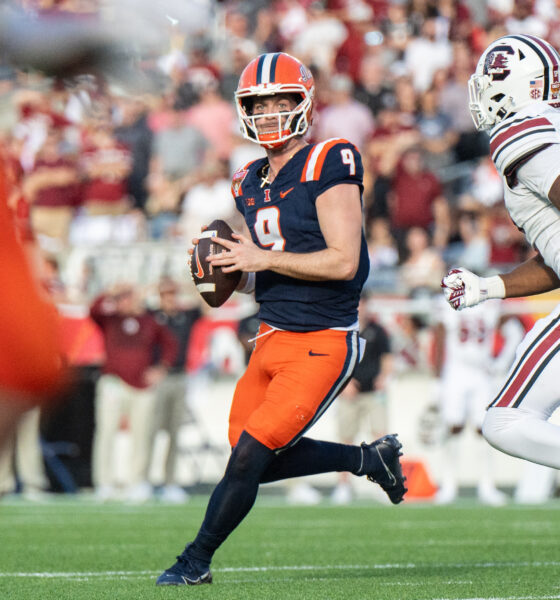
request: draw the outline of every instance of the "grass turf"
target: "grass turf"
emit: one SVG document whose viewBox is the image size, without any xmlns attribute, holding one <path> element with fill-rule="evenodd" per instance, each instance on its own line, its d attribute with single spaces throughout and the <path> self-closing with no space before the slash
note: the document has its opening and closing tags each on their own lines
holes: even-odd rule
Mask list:
<svg viewBox="0 0 560 600">
<path fill-rule="evenodd" d="M 90 501 L 65 497 L 49 503 L 0 502 L 0 599 L 5 600 L 45 600 L 164 599 L 187 595 L 203 599 L 270 600 L 303 599 L 307 600 L 364 599 L 373 600 L 475 599 L 540 600 L 560 598 L 558 540 L 560 536 L 560 505 L 553 503 L 537 507 L 510 506 L 501 508 L 483 508 L 467 501 L 451 508 L 423 505 L 383 506 L 360 503 L 347 507 L 332 507 L 326 503 L 316 507 L 289 507 L 276 500 L 265 497 L 259 500 L 247 519 L 218 552 L 213 563 L 214 585 L 184 588 L 155 588 L 155 577 L 174 562 L 174 557 L 194 534 L 202 518 L 207 497 L 197 497 L 185 506 L 96 504 Z"/>
</svg>

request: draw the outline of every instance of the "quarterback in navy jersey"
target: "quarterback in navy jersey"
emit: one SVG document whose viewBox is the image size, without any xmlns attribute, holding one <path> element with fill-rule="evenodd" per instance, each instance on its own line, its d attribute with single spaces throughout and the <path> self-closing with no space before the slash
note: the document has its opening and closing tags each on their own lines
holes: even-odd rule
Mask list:
<svg viewBox="0 0 560 600">
<path fill-rule="evenodd" d="M 297 253 L 308 253 L 322 251 L 327 247 L 317 215 L 316 199 L 330 188 L 342 184 L 354 184 L 361 193 L 363 172 L 360 154 L 351 143 L 343 139 L 333 139 L 314 145 L 305 145 L 295 153 L 270 185 L 262 186 L 262 171 L 267 169 L 268 159 L 259 159 L 234 174 L 234 185 L 232 189 L 238 209 L 244 216 L 253 242 L 260 248 Z M 361 231 L 359 260 L 356 272 L 352 279 L 334 280 L 330 279 L 314 280 L 298 279 L 269 270 L 257 272 L 255 294 L 260 306 L 259 318 L 270 325 L 293 331 L 310 331 L 338 327 L 351 327 L 356 323 L 360 292 L 370 270 L 365 238 Z"/>
<path fill-rule="evenodd" d="M 490 155 L 503 180 L 505 204 L 513 221 L 524 233 L 536 254 L 510 272 L 490 277 L 480 277 L 463 268 L 452 269 L 441 283 L 447 300 L 456 311 L 471 307 L 490 298 L 507 298 L 533 295 L 560 288 L 560 53 L 547 42 L 534 36 L 520 34 L 503 36 L 489 45 L 480 58 L 475 72 L 469 81 L 470 109 L 477 129 L 490 131 Z M 549 316 L 539 320 L 527 334 L 517 349 L 515 361 L 501 390 L 488 407 L 483 424 L 483 435 L 491 445 L 508 454 L 560 470 L 560 427 L 548 421 L 560 404 L 557 380 L 560 367 L 560 305 Z"/>
<path fill-rule="evenodd" d="M 360 294 L 369 269 L 363 228 L 362 185 L 363 169 L 359 152 L 349 141 L 337 138 L 310 145 L 303 138 L 312 120 L 314 84 L 311 72 L 297 59 L 285 53 L 263 54 L 249 63 L 241 75 L 235 98 L 243 136 L 265 148 L 267 156 L 238 169 L 232 180 L 232 195 L 245 220 L 244 232 L 233 235 L 235 241 L 211 238 L 225 248 L 207 259 L 225 272 L 243 271 L 239 291 L 256 293 L 261 323 L 248 367 L 236 386 L 229 419 L 229 440 L 232 450 L 224 475 L 212 494 L 201 528 L 173 565 L 156 580 L 158 585 L 193 585 L 212 582 L 210 564 L 215 551 L 250 511 L 261 483 L 333 471 L 347 471 L 380 484 L 394 504 L 401 502 L 406 491 L 400 463 L 401 445 L 395 435 L 387 435 L 371 443 L 357 446 L 314 440 L 304 434 L 318 420 L 348 382 L 359 359 L 358 308 Z"/>
</svg>

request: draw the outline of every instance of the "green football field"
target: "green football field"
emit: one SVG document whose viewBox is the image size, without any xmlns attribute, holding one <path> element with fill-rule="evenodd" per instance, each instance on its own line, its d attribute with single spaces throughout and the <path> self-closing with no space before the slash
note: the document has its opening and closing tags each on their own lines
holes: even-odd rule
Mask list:
<svg viewBox="0 0 560 600">
<path fill-rule="evenodd" d="M 0 600 L 44 600 L 161 599 L 184 597 L 232 599 L 366 599 L 370 600 L 443 599 L 560 599 L 560 505 L 555 502 L 539 507 L 517 506 L 484 509 L 466 500 L 453 508 L 422 505 L 385 506 L 363 502 L 347 507 L 332 507 L 327 503 L 314 507 L 289 507 L 277 499 L 263 496 L 242 525 L 217 553 L 213 564 L 214 584 L 197 587 L 155 588 L 155 577 L 172 563 L 201 521 L 207 497 L 197 496 L 186 506 L 96 504 L 89 500 L 65 498 L 44 503 L 0 501 Z"/>
</svg>

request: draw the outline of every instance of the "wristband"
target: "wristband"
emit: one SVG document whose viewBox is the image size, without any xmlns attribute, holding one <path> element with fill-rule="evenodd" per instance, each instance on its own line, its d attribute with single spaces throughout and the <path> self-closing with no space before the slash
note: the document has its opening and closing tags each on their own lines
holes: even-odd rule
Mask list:
<svg viewBox="0 0 560 600">
<path fill-rule="evenodd" d="M 247 272 L 247 279 L 245 284 L 242 288 L 235 290 L 240 293 L 247 294 L 254 292 L 255 287 L 255 283 L 256 279 L 255 272 Z"/>
<path fill-rule="evenodd" d="M 484 299 L 502 299 L 506 297 L 505 285 L 503 279 L 499 276 L 494 276 L 486 278 L 482 278 L 481 293 L 484 297 Z"/>
</svg>

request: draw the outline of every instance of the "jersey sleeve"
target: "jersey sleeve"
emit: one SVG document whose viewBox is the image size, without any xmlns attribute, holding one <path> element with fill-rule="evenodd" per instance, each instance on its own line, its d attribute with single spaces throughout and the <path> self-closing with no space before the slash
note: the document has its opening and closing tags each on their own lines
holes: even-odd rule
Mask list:
<svg viewBox="0 0 560 600">
<path fill-rule="evenodd" d="M 498 127 L 492 132 L 490 140 L 490 154 L 497 169 L 502 176 L 507 176 L 527 157 L 552 144 L 560 144 L 560 136 L 552 123 L 546 116 L 538 115 L 534 116 L 528 116 L 513 120 Z"/>
<path fill-rule="evenodd" d="M 526 188 L 540 197 L 547 199 L 548 195 L 553 183 L 560 175 L 560 145 L 556 144 L 543 150 L 519 167 L 517 174 L 517 178 Z"/>
<path fill-rule="evenodd" d="M 316 144 L 309 154 L 302 173 L 302 182 L 317 182 L 316 197 L 336 185 L 349 183 L 358 185 L 363 191 L 363 167 L 360 153 L 353 144 L 342 138 L 335 138 Z"/>
</svg>

